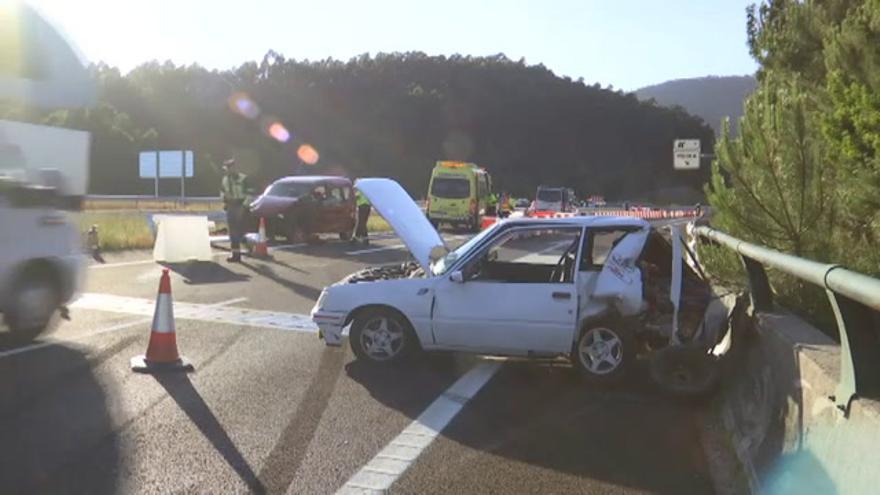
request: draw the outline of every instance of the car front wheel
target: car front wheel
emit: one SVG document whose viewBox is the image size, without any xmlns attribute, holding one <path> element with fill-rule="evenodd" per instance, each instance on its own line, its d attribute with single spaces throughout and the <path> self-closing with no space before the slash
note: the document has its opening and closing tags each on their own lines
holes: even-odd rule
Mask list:
<svg viewBox="0 0 880 495">
<path fill-rule="evenodd" d="M 408 321 L 400 315 L 390 310 L 377 309 L 365 311 L 355 317 L 352 323 L 349 341 L 352 349 L 357 358 L 380 363 L 392 363 L 399 362 L 415 351 L 418 345 L 413 331 Z"/>
<path fill-rule="evenodd" d="M 43 271 L 34 271 L 27 274 L 18 281 L 10 299 L 11 303 L 10 309 L 5 316 L 5 320 L 15 338 L 24 341 L 33 339 L 48 327 L 59 304 L 58 290 L 51 276 Z"/>
<path fill-rule="evenodd" d="M 614 383 L 624 377 L 635 358 L 635 343 L 632 332 L 619 320 L 610 320 L 601 322 L 589 323 L 581 333 L 571 357 L 574 366 L 578 368 L 585 379 L 598 384 Z"/>
</svg>

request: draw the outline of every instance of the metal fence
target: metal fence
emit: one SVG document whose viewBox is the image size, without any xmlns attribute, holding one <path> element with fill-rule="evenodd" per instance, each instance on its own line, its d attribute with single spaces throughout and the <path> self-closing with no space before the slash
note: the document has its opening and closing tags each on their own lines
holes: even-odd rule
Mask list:
<svg viewBox="0 0 880 495">
<path fill-rule="evenodd" d="M 696 233 L 701 237 L 715 242 L 735 252 L 741 257 L 748 279 L 752 305 L 755 311 L 770 311 L 773 307 L 773 296 L 766 269 L 771 268 L 788 274 L 825 289 L 835 316 L 840 338 L 841 356 L 839 382 L 831 399 L 847 416 L 852 400 L 858 397 L 880 398 L 880 280 L 844 268 L 839 265 L 816 262 L 746 242 L 705 226 L 696 228 Z"/>
</svg>

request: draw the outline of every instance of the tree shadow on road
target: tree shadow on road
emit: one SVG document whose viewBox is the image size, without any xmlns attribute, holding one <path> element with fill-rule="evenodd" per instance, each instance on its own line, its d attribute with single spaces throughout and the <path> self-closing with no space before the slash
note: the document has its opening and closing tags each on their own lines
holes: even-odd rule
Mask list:
<svg viewBox="0 0 880 495">
<path fill-rule="evenodd" d="M 104 388 L 96 378 L 92 369 L 132 342 L 128 338 L 88 358 L 81 350 L 55 344 L 30 352 L 5 356 L 0 362 L 0 493 L 116 493 L 120 449 L 108 408 L 108 402 Z"/>
<path fill-rule="evenodd" d="M 169 269 L 183 278 L 185 284 L 194 285 L 224 283 L 245 281 L 250 279 L 250 276 L 236 273 L 221 265 L 215 262 L 209 261 L 192 261 L 194 262 L 172 263 L 159 263 L 164 267 Z"/>
<path fill-rule="evenodd" d="M 157 382 L 166 390 L 168 394 L 224 459 L 235 471 L 253 493 L 264 494 L 266 490 L 251 467 L 230 438 L 209 407 L 204 401 L 186 374 L 163 373 L 155 375 Z"/>
<path fill-rule="evenodd" d="M 494 490 L 491 480 L 502 478 L 514 480 L 509 486 L 534 487 L 536 473 L 550 473 L 545 480 L 556 492 L 583 493 L 590 479 L 607 488 L 608 484 L 656 493 L 705 493 L 713 490 L 700 440 L 694 410 L 666 396 L 651 386 L 645 370 L 641 369 L 625 382 L 612 387 L 599 387 L 587 385 L 566 363 L 509 360 L 440 434 L 451 441 L 432 446 L 434 454 L 444 460 L 443 472 L 455 474 L 444 478 L 444 490 L 451 493 L 484 492 Z M 473 365 L 474 359 L 466 355 L 453 354 L 422 357 L 413 365 L 386 367 L 355 361 L 345 366 L 349 376 L 367 388 L 375 399 L 416 419 L 433 400 Z M 402 492 L 410 493 L 436 480 L 437 472 L 417 469 L 394 485 Z M 544 471 L 522 469 L 523 464 L 541 467 Z M 474 451 L 490 454 L 475 457 Z"/>
<path fill-rule="evenodd" d="M 276 273 L 272 266 L 265 264 L 253 264 L 246 262 L 242 262 L 241 266 L 253 271 L 258 275 L 269 279 L 297 294 L 307 299 L 313 300 L 317 300 L 320 295 L 321 290 L 311 286 L 292 281 Z"/>
</svg>

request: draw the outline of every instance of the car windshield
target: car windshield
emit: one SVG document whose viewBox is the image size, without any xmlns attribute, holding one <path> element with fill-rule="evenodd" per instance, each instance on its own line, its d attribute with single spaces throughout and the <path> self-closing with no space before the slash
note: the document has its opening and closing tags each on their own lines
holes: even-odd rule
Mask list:
<svg viewBox="0 0 880 495">
<path fill-rule="evenodd" d="M 266 192 L 267 196 L 287 197 L 292 198 L 297 198 L 311 191 L 314 185 L 305 183 L 293 182 L 280 182 L 278 183 L 272 184 Z"/>
<path fill-rule="evenodd" d="M 431 195 L 436 197 L 450 199 L 463 199 L 469 197 L 470 193 L 470 182 L 464 178 L 438 178 L 433 179 L 431 190 Z"/>
<path fill-rule="evenodd" d="M 479 233 L 457 248 L 449 253 L 444 257 L 435 262 L 431 268 L 432 274 L 436 276 L 442 275 L 448 271 L 455 263 L 459 259 L 463 257 L 476 246 L 478 245 L 493 232 L 494 232 L 499 224 L 496 224 L 491 227 Z"/>
<path fill-rule="evenodd" d="M 537 200 L 545 202 L 562 202 L 562 190 L 558 189 L 539 189 L 537 193 Z"/>
</svg>

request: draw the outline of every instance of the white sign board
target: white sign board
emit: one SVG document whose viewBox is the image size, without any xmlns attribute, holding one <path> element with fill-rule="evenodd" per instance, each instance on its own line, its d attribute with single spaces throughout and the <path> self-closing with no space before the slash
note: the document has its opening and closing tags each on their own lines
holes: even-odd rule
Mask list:
<svg viewBox="0 0 880 495">
<path fill-rule="evenodd" d="M 194 163 L 193 153 L 190 149 L 185 151 L 177 150 L 171 151 L 149 151 L 141 152 L 139 156 L 139 176 L 142 178 L 156 178 L 157 170 L 159 178 L 180 178 L 185 172 L 185 177 L 193 177 Z"/>
<path fill-rule="evenodd" d="M 699 169 L 701 152 L 699 139 L 680 139 L 674 141 L 674 147 L 673 151 L 674 161 L 674 169 L 679 170 L 694 170 Z"/>
</svg>

